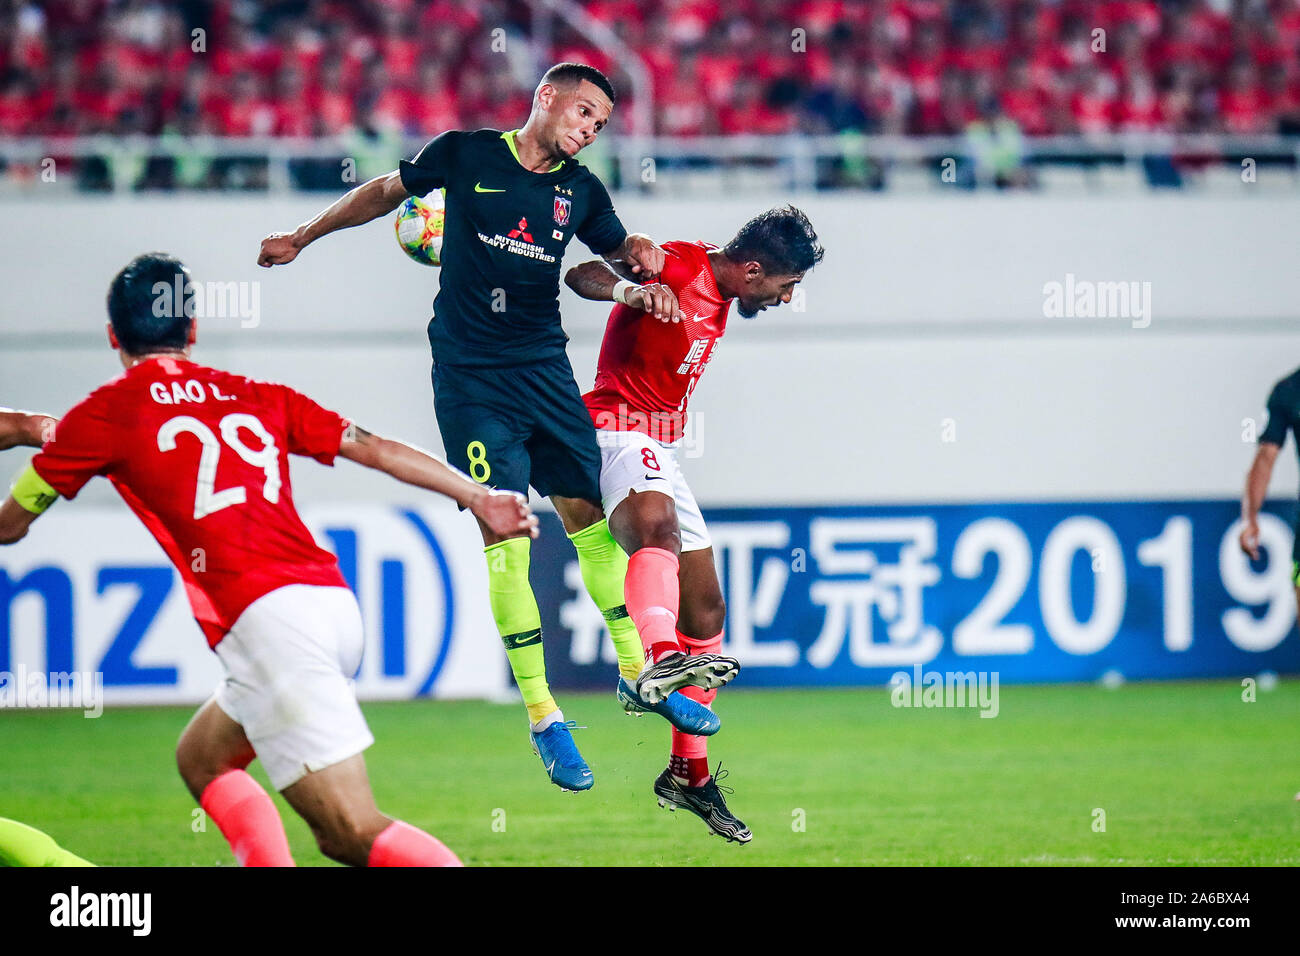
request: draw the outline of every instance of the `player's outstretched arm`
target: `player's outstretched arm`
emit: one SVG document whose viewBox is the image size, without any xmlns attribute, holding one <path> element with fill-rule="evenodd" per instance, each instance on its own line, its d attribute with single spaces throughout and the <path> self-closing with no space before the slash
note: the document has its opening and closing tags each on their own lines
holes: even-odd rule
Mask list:
<svg viewBox="0 0 1300 956">
<path fill-rule="evenodd" d="M 0 505 L 0 545 L 12 544 L 22 539 L 34 521 L 57 500 L 58 494 L 35 470 L 30 462 L 16 478 L 8 496 Z"/>
<path fill-rule="evenodd" d="M 1248 474 L 1242 499 L 1241 515 L 1243 524 L 1239 537 L 1239 545 L 1244 553 L 1254 560 L 1259 559 L 1259 538 L 1258 515 L 1266 495 L 1275 461 L 1280 451 L 1280 445 L 1265 441 L 1260 443 Z"/>
<path fill-rule="evenodd" d="M 0 450 L 22 445 L 40 448 L 49 437 L 57 420 L 51 416 L 0 408 Z"/>
<path fill-rule="evenodd" d="M 15 543 L 25 537 L 30 526 L 38 516 L 24 509 L 11 494 L 0 506 L 0 545 L 6 545 Z"/>
<path fill-rule="evenodd" d="M 640 309 L 662 321 L 681 322 L 681 314 L 676 296 L 668 286 L 660 283 L 638 284 L 630 278 L 631 268 L 627 263 L 594 260 L 572 268 L 566 273 L 565 282 L 578 295 L 589 300 L 618 302 Z"/>
<path fill-rule="evenodd" d="M 532 537 L 538 536 L 538 523 L 523 496 L 516 493 L 495 491 L 473 481 L 428 453 L 401 442 L 376 436 L 355 425 L 350 425 L 344 435 L 339 454 L 354 462 L 383 472 L 405 483 L 445 495 L 468 509 L 500 537 L 513 537 L 526 534 Z"/>
<path fill-rule="evenodd" d="M 311 220 L 289 233 L 273 233 L 262 240 L 258 260 L 259 266 L 268 267 L 292 262 L 301 250 L 316 239 L 338 230 L 364 224 L 391 212 L 409 195 L 402 183 L 399 172 L 395 171 L 371 180 L 344 195 Z"/>
</svg>

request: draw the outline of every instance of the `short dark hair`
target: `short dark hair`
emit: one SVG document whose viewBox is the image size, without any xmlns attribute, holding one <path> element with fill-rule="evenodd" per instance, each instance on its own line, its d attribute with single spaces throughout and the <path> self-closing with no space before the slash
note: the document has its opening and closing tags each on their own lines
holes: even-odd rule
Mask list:
<svg viewBox="0 0 1300 956">
<path fill-rule="evenodd" d="M 591 82 L 605 93 L 613 104 L 616 98 L 614 87 L 608 78 L 599 70 L 591 66 L 575 62 L 562 62 L 551 67 L 544 75 L 541 82 L 557 86 L 580 82 L 584 80 Z"/>
<path fill-rule="evenodd" d="M 724 254 L 734 262 L 758 261 L 768 275 L 791 275 L 805 273 L 823 259 L 824 251 L 806 214 L 792 205 L 768 210 L 749 220 L 723 249 Z"/>
<path fill-rule="evenodd" d="M 121 347 L 127 354 L 138 355 L 153 350 L 182 350 L 188 345 L 190 324 L 194 314 L 194 284 L 188 269 L 179 259 L 165 253 L 152 252 L 137 256 L 118 273 L 111 283 L 107 300 L 110 323 Z"/>
</svg>

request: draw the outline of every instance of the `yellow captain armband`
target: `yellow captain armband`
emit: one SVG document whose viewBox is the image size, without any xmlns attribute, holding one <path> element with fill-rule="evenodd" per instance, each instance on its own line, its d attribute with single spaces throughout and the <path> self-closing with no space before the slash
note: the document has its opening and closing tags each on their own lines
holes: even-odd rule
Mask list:
<svg viewBox="0 0 1300 956">
<path fill-rule="evenodd" d="M 46 511 L 59 497 L 58 492 L 43 479 L 29 461 L 25 469 L 17 476 L 10 490 L 11 495 L 22 508 L 32 514 L 39 515 Z"/>
</svg>

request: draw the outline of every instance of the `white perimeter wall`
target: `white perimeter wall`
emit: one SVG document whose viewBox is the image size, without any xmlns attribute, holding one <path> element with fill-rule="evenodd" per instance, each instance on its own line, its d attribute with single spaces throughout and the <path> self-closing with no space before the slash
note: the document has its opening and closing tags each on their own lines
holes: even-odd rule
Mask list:
<svg viewBox="0 0 1300 956">
<path fill-rule="evenodd" d="M 802 199 L 829 251 L 807 281 L 804 312 L 783 308 L 749 324 L 737 319 L 697 393 L 699 457 L 686 461 L 687 473 L 704 505 L 791 503 L 1236 496 L 1253 449 L 1243 438 L 1243 419 L 1258 419 L 1270 384 L 1300 364 L 1300 200 L 1270 196 L 1219 199 L 1173 196 L 1112 198 L 818 196 Z M 200 280 L 260 282 L 260 322 L 244 330 L 235 319 L 211 320 L 202 328 L 201 360 L 293 384 L 376 429 L 438 449 L 424 332 L 437 274 L 406 261 L 384 222 L 329 238 L 288 267 L 265 272 L 253 264 L 261 235 L 306 219 L 330 198 L 41 198 L 0 200 L 0 403 L 61 411 L 115 371 L 113 356 L 102 346 L 103 296 L 112 274 L 135 253 L 160 247 L 186 258 Z M 711 202 L 615 197 L 626 224 L 659 237 L 725 240 L 748 215 L 783 200 L 777 195 Z M 1083 280 L 1151 282 L 1153 322 L 1143 330 L 1122 319 L 1049 319 L 1042 316 L 1043 286 L 1070 273 Z M 303 500 L 409 501 L 406 491 L 345 464 L 334 474 L 306 462 L 296 478 Z M 605 311 L 566 293 L 562 301 L 578 381 L 590 384 Z M 1293 496 L 1298 475 L 1290 449 L 1275 477 L 1274 495 Z M 945 419 L 952 419 L 956 441 L 944 441 Z M 88 497 L 112 499 L 102 486 Z"/>
</svg>

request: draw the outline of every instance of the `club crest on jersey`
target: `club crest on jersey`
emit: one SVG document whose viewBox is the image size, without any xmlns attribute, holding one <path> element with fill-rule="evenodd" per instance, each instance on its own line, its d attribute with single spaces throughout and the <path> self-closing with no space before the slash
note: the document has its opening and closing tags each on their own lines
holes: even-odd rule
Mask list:
<svg viewBox="0 0 1300 956">
<path fill-rule="evenodd" d="M 554 199 L 554 219 L 557 225 L 563 226 L 569 223 L 572 200 L 557 195 Z"/>
</svg>

